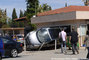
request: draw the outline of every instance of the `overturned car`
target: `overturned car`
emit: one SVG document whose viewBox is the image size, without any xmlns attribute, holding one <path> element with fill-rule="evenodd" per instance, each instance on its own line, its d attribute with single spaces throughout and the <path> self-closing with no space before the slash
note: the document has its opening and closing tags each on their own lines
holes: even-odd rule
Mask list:
<svg viewBox="0 0 89 60">
<path fill-rule="evenodd" d="M 51 42 L 58 38 L 58 35 L 61 30 L 60 27 L 48 27 L 44 28 L 41 28 L 35 31 L 32 31 L 27 34 L 25 38 L 26 44 L 26 50 L 37 49 L 41 49 L 42 46 Z"/>
</svg>

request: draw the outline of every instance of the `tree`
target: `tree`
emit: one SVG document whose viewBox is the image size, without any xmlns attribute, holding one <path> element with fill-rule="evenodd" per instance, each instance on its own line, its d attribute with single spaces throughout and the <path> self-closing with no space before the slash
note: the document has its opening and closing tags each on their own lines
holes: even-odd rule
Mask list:
<svg viewBox="0 0 89 60">
<path fill-rule="evenodd" d="M 19 18 L 24 17 L 23 11 L 21 9 L 20 12 Z"/>
<path fill-rule="evenodd" d="M 51 6 L 50 6 L 46 4 L 41 5 L 43 6 L 39 5 L 38 12 L 38 13 L 42 13 L 43 12 L 52 10 Z"/>
<path fill-rule="evenodd" d="M 33 24 L 32 25 L 30 19 L 35 15 L 37 15 L 39 4 L 39 0 L 26 0 L 27 5 L 26 14 L 28 24 L 27 25 L 31 26 L 35 26 Z M 34 28 L 35 28 L 36 27 L 34 27 Z"/>
<path fill-rule="evenodd" d="M 32 16 L 33 18 L 33 15 L 36 15 L 38 11 L 37 10 L 39 6 L 39 1 L 37 0 L 26 0 L 27 4 L 27 11 L 26 9 L 27 13 L 27 17 L 29 20 Z"/>
<path fill-rule="evenodd" d="M 18 25 L 19 27 L 18 22 L 14 21 L 16 20 L 13 20 L 17 18 L 17 14 L 15 9 L 14 7 L 12 14 L 12 21 L 11 25 L 13 26 L 10 27 L 18 27 Z"/>
<path fill-rule="evenodd" d="M 24 15 L 25 17 L 27 13 L 24 9 Z"/>
<path fill-rule="evenodd" d="M 50 8 L 52 7 L 46 4 L 48 3 L 44 4 L 43 3 L 42 9 L 43 7 L 43 11 L 48 11 L 53 9 Z"/>
<path fill-rule="evenodd" d="M 8 24 L 7 23 L 6 20 L 7 22 L 7 18 L 6 9 L 4 10 L 0 9 L 0 28 L 4 25 Z"/>
<path fill-rule="evenodd" d="M 14 7 L 12 14 L 12 20 L 17 18 L 17 16 L 15 8 Z"/>
<path fill-rule="evenodd" d="M 89 0 L 82 0 L 84 1 L 84 5 L 87 6 L 89 5 Z"/>
</svg>

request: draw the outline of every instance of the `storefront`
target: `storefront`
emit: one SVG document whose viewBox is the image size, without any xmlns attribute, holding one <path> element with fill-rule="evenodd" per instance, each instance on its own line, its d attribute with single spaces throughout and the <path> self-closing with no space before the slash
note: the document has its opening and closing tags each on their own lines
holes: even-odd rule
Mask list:
<svg viewBox="0 0 89 60">
<path fill-rule="evenodd" d="M 34 17 L 31 19 L 31 23 L 36 24 L 37 28 L 45 27 L 54 26 L 58 26 L 65 27 L 66 28 L 67 26 L 66 32 L 70 32 L 72 29 L 72 27 L 75 27 L 75 30 L 78 32 L 79 36 L 78 35 L 79 39 L 79 46 L 82 47 L 83 45 L 86 34 L 86 31 L 89 30 L 89 21 L 88 23 L 89 19 L 89 6 L 69 6 L 67 7 L 61 8 L 54 10 L 49 11 L 38 14 L 37 17 Z"/>
<path fill-rule="evenodd" d="M 2 32 L 3 30 L 3 35 L 5 36 L 7 34 L 11 36 L 13 35 L 20 34 L 24 36 L 24 28 L 1 28 Z"/>
</svg>

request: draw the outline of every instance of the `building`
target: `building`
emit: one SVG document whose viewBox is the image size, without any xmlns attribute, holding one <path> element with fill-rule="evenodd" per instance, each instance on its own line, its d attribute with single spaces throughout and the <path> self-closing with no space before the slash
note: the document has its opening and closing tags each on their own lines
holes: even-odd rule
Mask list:
<svg viewBox="0 0 89 60">
<path fill-rule="evenodd" d="M 24 35 L 24 28 L 1 28 L 2 32 L 3 30 L 3 35 L 6 35 L 7 34 L 11 36 L 12 35 L 19 34 Z"/>
<path fill-rule="evenodd" d="M 27 21 L 26 17 L 20 17 L 22 18 L 13 19 L 17 22 L 19 22 L 23 24 L 24 26 L 24 28 L 27 24 L 26 25 Z"/>
<path fill-rule="evenodd" d="M 43 27 L 54 26 L 61 26 L 66 27 L 64 26 L 69 27 L 68 30 L 69 31 L 70 30 L 71 32 L 72 26 L 73 28 L 74 26 L 77 31 L 79 35 L 79 42 L 80 44 L 78 45 L 83 46 L 84 40 L 86 33 L 87 30 L 89 30 L 89 6 L 69 6 L 67 7 L 61 8 L 49 11 L 41 13 L 38 14 L 37 17 L 33 17 L 31 20 L 31 23 L 36 24 L 37 28 Z"/>
</svg>

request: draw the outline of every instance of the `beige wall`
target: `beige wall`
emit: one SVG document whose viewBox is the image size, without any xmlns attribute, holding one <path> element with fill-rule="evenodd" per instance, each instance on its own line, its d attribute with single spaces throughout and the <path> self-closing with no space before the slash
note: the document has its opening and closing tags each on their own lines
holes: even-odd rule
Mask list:
<svg viewBox="0 0 89 60">
<path fill-rule="evenodd" d="M 70 12 L 66 13 L 63 13 L 51 15 L 43 16 L 38 17 L 34 17 L 31 19 L 31 23 L 35 24 L 36 23 L 44 23 L 49 22 L 62 21 L 72 20 L 76 19 L 76 12 Z"/>
<path fill-rule="evenodd" d="M 76 19 L 89 19 L 89 11 L 76 11 Z"/>
<path fill-rule="evenodd" d="M 51 15 L 37 17 L 33 17 L 31 20 L 31 23 L 35 24 L 39 23 L 43 23 L 54 22 L 61 21 L 65 21 L 72 20 L 70 21 L 77 20 L 82 20 L 89 19 L 89 11 L 75 11 L 71 12 L 63 13 Z"/>
<path fill-rule="evenodd" d="M 59 21 L 53 22 L 41 23 L 36 23 L 36 25 L 38 28 L 43 27 L 53 26 L 57 26 L 70 25 L 80 25 L 81 24 L 83 20 L 82 20 L 80 24 L 80 20 L 71 20 L 73 21 L 69 20 L 67 21 Z"/>
</svg>

